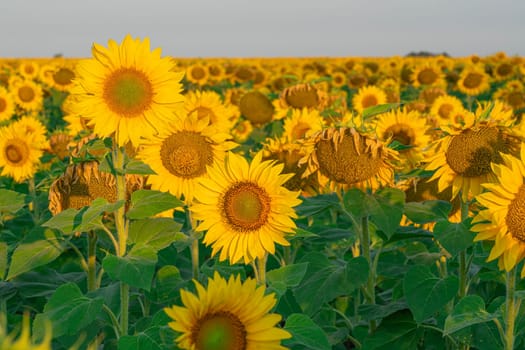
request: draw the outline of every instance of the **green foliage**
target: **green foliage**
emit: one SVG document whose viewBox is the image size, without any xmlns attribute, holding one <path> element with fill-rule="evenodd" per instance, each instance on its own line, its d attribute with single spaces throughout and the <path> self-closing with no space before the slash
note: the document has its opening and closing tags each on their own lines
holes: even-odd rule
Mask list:
<svg viewBox="0 0 525 350">
<path fill-rule="evenodd" d="M 11 214 L 15 213 L 25 206 L 27 200 L 27 196 L 21 193 L 14 191 L 4 189 L 0 189 L 0 215 Z"/>
<path fill-rule="evenodd" d="M 153 190 L 137 190 L 131 194 L 131 206 L 126 215 L 131 219 L 143 219 L 173 208 L 181 207 L 183 203 L 180 199 L 166 192 L 162 192 Z"/>
<path fill-rule="evenodd" d="M 157 255 L 155 249 L 147 246 L 140 246 L 136 247 L 133 247 L 126 256 L 122 257 L 111 255 L 106 256 L 103 260 L 102 265 L 104 269 L 113 280 L 123 281 L 133 287 L 141 288 L 149 291 L 155 270 L 155 266 L 157 262 Z"/>
<path fill-rule="evenodd" d="M 306 315 L 302 314 L 293 314 L 288 316 L 284 329 L 290 332 L 292 336 L 292 340 L 285 340 L 283 344 L 293 349 L 331 350 L 331 348 L 326 335 L 321 328 Z"/>
<path fill-rule="evenodd" d="M 472 246 L 475 234 L 468 229 L 472 226 L 469 221 L 460 223 L 452 223 L 448 221 L 438 221 L 434 229 L 434 233 L 436 238 L 439 242 L 452 256 L 456 256 L 460 252 Z"/>
</svg>

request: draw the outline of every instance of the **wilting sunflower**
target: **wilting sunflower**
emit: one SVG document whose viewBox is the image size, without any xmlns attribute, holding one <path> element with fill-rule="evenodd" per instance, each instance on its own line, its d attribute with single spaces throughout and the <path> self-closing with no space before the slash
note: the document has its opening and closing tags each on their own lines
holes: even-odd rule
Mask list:
<svg viewBox="0 0 525 350">
<path fill-rule="evenodd" d="M 0 122 L 2 121 L 9 120 L 13 115 L 15 111 L 15 105 L 13 97 L 10 92 L 8 92 L 5 88 L 0 86 Z"/>
<path fill-rule="evenodd" d="M 385 92 L 381 89 L 375 86 L 370 85 L 359 89 L 357 93 L 353 96 L 352 100 L 352 104 L 354 111 L 355 109 L 360 115 L 366 108 L 386 103 L 387 99 Z"/>
<path fill-rule="evenodd" d="M 490 78 L 488 74 L 486 74 L 482 67 L 476 66 L 468 66 L 462 71 L 459 79 L 457 82 L 457 86 L 459 90 L 467 95 L 472 96 L 476 96 L 484 92 L 490 88 L 489 82 Z"/>
<path fill-rule="evenodd" d="M 52 332 L 51 325 L 47 322 L 45 325 L 45 329 L 44 338 L 38 343 L 33 343 L 31 335 L 31 328 L 30 324 L 29 313 L 25 312 L 22 321 L 22 328 L 18 337 L 15 333 L 9 334 L 5 334 L 5 330 L 3 326 L 0 325 L 0 350 L 52 350 L 51 344 L 52 338 Z"/>
<path fill-rule="evenodd" d="M 28 135 L 24 132 L 16 129 L 13 125 L 11 125 L 0 128 L 0 166 L 2 169 L 1 175 L 6 175 L 12 177 L 17 182 L 22 182 L 27 179 L 31 178 L 35 174 L 39 160 L 43 153 L 42 149 L 36 146 L 32 136 Z"/>
<path fill-rule="evenodd" d="M 441 69 L 435 62 L 429 61 L 424 61 L 426 62 L 415 67 L 411 76 L 411 80 L 414 87 L 431 86 L 440 86 L 444 85 L 444 76 Z"/>
<path fill-rule="evenodd" d="M 523 223 L 523 215 L 525 211 L 525 187 L 524 183 L 525 171 L 525 145 L 521 144 L 520 159 L 509 155 L 502 155 L 502 163 L 491 165 L 496 178 L 496 183 L 488 183 L 481 185 L 488 191 L 476 196 L 477 201 L 486 208 L 478 213 L 473 222 L 472 232 L 478 232 L 474 241 L 486 240 L 495 241 L 487 261 L 498 259 L 498 268 L 510 271 L 525 258 L 525 227 Z M 521 278 L 525 278 L 525 265 L 521 271 Z"/>
<path fill-rule="evenodd" d="M 491 163 L 502 163 L 502 154 L 511 153 L 516 153 L 519 137 L 511 135 L 511 130 L 491 121 L 465 124 L 461 129 L 446 129 L 448 134 L 436 141 L 432 150 L 433 155 L 428 157 L 428 163 L 425 167 L 426 170 L 436 170 L 430 180 L 438 179 L 438 190 L 442 191 L 452 185 L 452 198 L 456 197 L 461 190 L 462 201 L 466 202 L 471 196 L 475 196 L 481 193 L 481 184 L 488 182 L 494 182 L 496 178 L 491 168 Z"/>
<path fill-rule="evenodd" d="M 221 133 L 209 125 L 207 117 L 199 119 L 196 111 L 188 117 L 182 117 L 171 123 L 156 137 L 145 142 L 137 155 L 155 171 L 157 175 L 149 175 L 147 182 L 154 190 L 166 191 L 178 197 L 184 196 L 184 200 L 188 203 L 192 202 L 198 180 L 207 175 L 207 166 L 212 165 L 214 161 L 222 162 L 225 152 L 235 147 L 237 145 L 229 140 L 233 137 L 227 133 Z"/>
<path fill-rule="evenodd" d="M 182 349 L 231 350 L 260 349 L 284 350 L 288 348 L 280 346 L 281 340 L 291 338 L 290 333 L 275 326 L 282 319 L 279 314 L 269 313 L 277 301 L 274 294 L 264 295 L 267 288 L 263 285 L 257 286 L 256 281 L 250 277 L 243 283 L 238 275 L 231 275 L 228 280 L 222 278 L 216 271 L 213 278 L 208 278 L 208 284 L 206 288 L 194 279 L 197 295 L 185 290 L 181 290 L 181 299 L 184 306 L 175 305 L 164 309 L 166 313 L 173 321 L 167 325 L 181 335 L 176 338 L 177 346 Z"/>
<path fill-rule="evenodd" d="M 199 120 L 203 119 L 207 119 L 212 126 L 222 132 L 228 132 L 233 126 L 236 120 L 232 117 L 236 115 L 236 112 L 237 107 L 223 103 L 220 95 L 213 91 L 202 91 L 198 90 L 188 92 L 185 96 L 184 108 L 187 114 L 189 115 L 196 112 Z"/>
<path fill-rule="evenodd" d="M 403 109 L 397 109 L 380 115 L 377 121 L 376 128 L 376 133 L 379 139 L 386 143 L 395 141 L 405 148 L 399 151 L 400 158 L 408 161 L 409 165 L 413 166 L 422 159 L 422 149 L 427 146 L 430 141 L 430 137 L 427 132 L 429 128 L 427 124 L 427 118 L 415 111 L 407 111 Z"/>
<path fill-rule="evenodd" d="M 345 187 L 357 187 L 375 189 L 393 182 L 394 169 L 392 162 L 398 159 L 397 152 L 389 148 L 379 140 L 366 135 L 362 135 L 353 128 L 336 128 L 330 127 L 314 134 L 304 142 L 305 156 L 299 163 L 299 165 L 306 163 L 307 168 L 302 177 L 306 177 L 317 172 L 320 183 L 326 183 L 325 177 L 329 179 L 331 185 L 341 185 Z"/>
<path fill-rule="evenodd" d="M 12 84 L 11 89 L 16 105 L 20 107 L 22 110 L 29 111 L 40 111 L 43 106 L 43 91 L 41 86 L 34 82 L 30 80 L 20 80 L 18 79 Z"/>
<path fill-rule="evenodd" d="M 216 162 L 212 167 L 208 167 L 208 177 L 202 179 L 195 193 L 196 203 L 190 209 L 194 214 L 194 218 L 201 221 L 196 230 L 203 231 L 207 229 L 203 241 L 206 245 L 212 245 L 212 256 L 220 252 L 219 261 L 227 259 L 233 264 L 241 260 L 247 265 L 256 258 L 262 259 L 267 253 L 275 254 L 275 243 L 288 246 L 289 242 L 284 238 L 285 234 L 293 232 L 296 225 L 292 219 L 297 217 L 293 207 L 302 202 L 297 198 L 300 192 L 293 192 L 283 187 L 284 183 L 291 178 L 294 174 L 282 174 L 283 164 L 275 165 L 275 161 L 262 161 L 262 152 L 257 153 L 250 164 L 243 156 L 228 152 L 223 162 Z"/>
<path fill-rule="evenodd" d="M 281 119 L 287 116 L 290 109 L 301 109 L 305 108 L 312 109 L 316 109 L 320 111 L 326 106 L 326 93 L 311 84 L 305 83 L 301 83 L 285 88 L 281 93 L 279 99 L 274 100 L 273 104 L 275 108 L 275 119 Z"/>
<path fill-rule="evenodd" d="M 127 35 L 120 45 L 113 40 L 109 40 L 108 49 L 94 42 L 92 50 L 93 58 L 81 61 L 77 65 L 77 76 L 72 93 L 78 97 L 78 105 L 77 112 L 89 120 L 90 125 L 94 125 L 94 133 L 102 137 L 108 137 L 114 135 L 119 147 L 130 141 L 136 146 L 141 142 L 141 137 L 152 136 L 168 122 L 174 118 L 173 112 L 183 107 L 184 96 L 180 93 L 182 87 L 180 83 L 184 72 L 179 73 L 174 71 L 174 63 L 170 57 L 161 58 L 161 48 L 150 51 L 150 42 L 148 38 L 141 41 Z"/>
<path fill-rule="evenodd" d="M 252 123 L 256 125 L 261 125 L 270 122 L 273 118 L 274 111 L 274 107 L 271 102 L 266 95 L 258 91 L 251 91 L 246 93 L 240 98 L 239 105 L 240 113 L 248 120 Z"/>
</svg>

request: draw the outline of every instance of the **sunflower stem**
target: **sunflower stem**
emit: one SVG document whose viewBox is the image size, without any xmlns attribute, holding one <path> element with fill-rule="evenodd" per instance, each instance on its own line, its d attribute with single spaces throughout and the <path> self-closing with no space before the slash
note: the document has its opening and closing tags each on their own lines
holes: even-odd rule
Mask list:
<svg viewBox="0 0 525 350">
<path fill-rule="evenodd" d="M 87 233 L 88 248 L 87 271 L 87 291 L 93 291 L 97 289 L 96 262 L 96 253 L 97 237 L 93 230 L 92 230 Z"/>
<path fill-rule="evenodd" d="M 257 258 L 257 271 L 258 269 L 257 278 L 257 282 L 262 285 L 266 285 L 266 270 L 267 254 L 265 254 L 262 259 Z"/>
<path fill-rule="evenodd" d="M 459 252 L 459 288 L 458 295 L 460 299 L 467 295 L 468 291 L 468 273 L 467 254 L 466 249 Z M 460 193 L 461 203 L 461 222 L 463 222 L 468 218 L 469 206 L 468 201 L 463 199 L 463 195 L 464 194 Z"/>
<path fill-rule="evenodd" d="M 516 267 L 506 273 L 506 302 L 505 325 L 505 337 L 504 342 L 505 346 L 505 350 L 514 350 L 514 335 L 516 312 L 516 304 L 515 292 L 516 274 Z"/>
<path fill-rule="evenodd" d="M 361 227 L 361 244 L 363 255 L 366 259 L 368 263 L 369 267 L 369 274 L 366 288 L 366 292 L 365 296 L 368 303 L 372 305 L 375 304 L 375 265 L 371 259 L 370 246 L 369 224 L 367 215 L 362 218 Z M 372 334 L 375 332 L 376 326 L 376 320 L 371 320 L 369 324 L 369 333 Z"/>
<path fill-rule="evenodd" d="M 195 230 L 197 225 L 191 214 L 191 212 L 188 208 L 186 211 L 187 217 L 188 222 L 190 226 L 193 240 L 190 249 L 192 268 L 192 275 L 194 279 L 198 279 L 199 275 L 199 242 L 198 235 Z"/>
<path fill-rule="evenodd" d="M 30 192 L 33 216 L 33 219 L 34 223 L 38 223 L 40 215 L 37 197 L 36 187 L 34 177 L 31 177 L 28 182 L 29 192 Z"/>
<path fill-rule="evenodd" d="M 126 200 L 126 180 L 124 172 L 124 151 L 114 144 L 113 161 L 115 171 L 114 175 L 116 180 L 117 194 L 117 200 Z M 125 214 L 125 206 L 120 206 L 115 212 L 115 222 L 119 247 L 117 254 L 119 257 L 123 257 L 126 252 L 128 235 Z M 121 309 L 120 316 L 120 329 L 121 335 L 127 335 L 128 331 L 129 305 L 129 285 L 121 281 L 120 286 Z"/>
</svg>

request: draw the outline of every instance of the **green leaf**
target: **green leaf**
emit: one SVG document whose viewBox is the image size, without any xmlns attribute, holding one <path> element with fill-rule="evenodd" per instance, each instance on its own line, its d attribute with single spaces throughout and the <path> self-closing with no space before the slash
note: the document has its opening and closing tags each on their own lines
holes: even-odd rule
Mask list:
<svg viewBox="0 0 525 350">
<path fill-rule="evenodd" d="M 403 191 L 393 188 L 384 188 L 377 191 L 374 195 L 378 205 L 371 208 L 370 219 L 377 227 L 380 230 L 389 238 L 394 234 L 399 226 L 404 210 L 405 194 Z"/>
<path fill-rule="evenodd" d="M 51 228 L 56 229 L 60 231 L 64 234 L 70 234 L 75 232 L 75 227 L 81 224 L 81 215 L 79 215 L 79 210 L 72 208 L 70 208 L 65 210 L 50 218 L 49 220 L 42 224 L 42 226 Z"/>
<path fill-rule="evenodd" d="M 0 242 L 0 280 L 3 280 L 4 277 L 7 269 L 7 258 L 8 250 L 7 243 L 3 242 Z"/>
<path fill-rule="evenodd" d="M 38 228 L 29 234 L 16 248 L 11 258 L 11 262 L 8 275 L 6 279 L 9 280 L 23 273 L 31 270 L 35 268 L 46 264 L 56 259 L 64 251 L 65 247 L 64 239 L 57 233 L 54 230 Z"/>
<path fill-rule="evenodd" d="M 150 292 L 146 292 L 146 295 L 156 303 L 172 303 L 175 299 L 179 298 L 179 292 L 183 286 L 187 285 L 188 281 L 183 279 L 178 268 L 172 265 L 165 265 L 158 270 L 154 282 L 154 287 Z"/>
<path fill-rule="evenodd" d="M 50 321 L 53 327 L 52 334 L 53 338 L 57 338 L 63 335 L 73 335 L 77 334 L 91 323 L 98 317 L 102 310 L 103 298 L 97 298 L 91 299 L 83 295 L 81 291 L 77 285 L 73 283 L 68 283 L 59 287 L 51 297 L 45 306 L 42 314 L 37 314 L 34 323 L 33 333 L 38 340 L 45 334 L 46 330 L 45 325 L 46 321 Z"/>
<path fill-rule="evenodd" d="M 284 329 L 290 332 L 293 338 L 283 341 L 283 345 L 289 347 L 296 346 L 300 346 L 301 348 L 315 350 L 331 350 L 332 348 L 324 331 L 306 315 L 302 314 L 291 314 L 287 319 Z"/>
<path fill-rule="evenodd" d="M 153 171 L 149 165 L 139 160 L 134 159 L 134 160 L 129 161 L 125 166 L 125 173 L 128 174 L 149 175 L 156 175 L 155 171 Z"/>
<path fill-rule="evenodd" d="M 305 238 L 318 237 L 319 235 L 313 232 L 305 230 L 300 228 L 296 228 L 294 234 L 287 236 L 287 240 L 291 240 L 299 238 Z"/>
<path fill-rule="evenodd" d="M 160 344 L 157 343 L 154 338 L 147 334 L 142 332 L 132 336 L 129 335 L 120 337 L 118 341 L 118 349 L 135 350 L 156 350 L 161 348 Z"/>
<path fill-rule="evenodd" d="M 459 301 L 450 315 L 445 319 L 444 334 L 446 335 L 457 331 L 475 324 L 487 322 L 497 318 L 485 310 L 485 304 L 482 298 L 477 295 L 469 295 L 464 297 Z"/>
<path fill-rule="evenodd" d="M 344 208 L 349 214 L 353 216 L 356 221 L 364 217 L 368 216 L 373 207 L 377 204 L 373 197 L 365 193 L 357 188 L 353 188 L 346 191 L 343 198 L 343 204 Z"/>
<path fill-rule="evenodd" d="M 24 207 L 27 199 L 27 195 L 14 191 L 4 189 L 0 189 L 0 214 L 7 214 L 5 213 L 13 214 L 15 213 L 23 207 Z"/>
<path fill-rule="evenodd" d="M 183 206 L 183 202 L 176 197 L 166 192 L 150 190 L 139 190 L 132 193 L 131 198 L 131 207 L 127 213 L 128 218 L 133 219 L 140 219 L 147 218 L 164 211 L 178 207 Z"/>
<path fill-rule="evenodd" d="M 366 282 L 368 278 L 368 263 L 364 257 L 353 258 L 348 261 L 336 260 L 330 260 L 325 255 L 318 252 L 314 252 L 306 255 L 300 259 L 299 263 L 309 263 L 306 276 L 294 291 L 297 301 L 306 314 L 313 315 L 324 303 L 332 300 L 341 295 L 348 295 L 354 290 L 358 288 Z"/>
<path fill-rule="evenodd" d="M 124 282 L 133 287 L 141 288 L 149 291 L 151 287 L 151 283 L 155 270 L 155 266 L 157 262 L 157 253 L 153 248 L 146 246 L 141 246 L 137 248 L 133 247 L 125 257 L 118 257 L 114 255 L 107 255 L 103 260 L 102 265 L 104 269 L 112 279 Z"/>
<path fill-rule="evenodd" d="M 374 334 L 366 338 L 363 344 L 363 349 L 372 350 L 413 349 L 418 349 L 417 344 L 420 337 L 419 331 L 415 322 L 411 318 L 409 313 L 399 312 L 391 316 L 384 320 Z"/>
<path fill-rule="evenodd" d="M 437 221 L 441 219 L 447 220 L 450 211 L 452 207 L 451 203 L 446 201 L 440 200 L 429 200 L 422 202 L 409 202 L 405 203 L 404 214 L 413 222 L 417 224 L 422 224 Z"/>
<path fill-rule="evenodd" d="M 475 233 L 471 232 L 469 228 L 470 226 L 470 219 L 461 223 L 452 223 L 448 221 L 438 221 L 434 228 L 434 233 L 435 237 L 444 248 L 454 257 L 460 252 L 472 246 Z"/>
<path fill-rule="evenodd" d="M 287 288 L 292 287 L 297 287 L 303 278 L 305 274 L 307 269 L 308 263 L 301 263 L 297 264 L 287 265 L 267 272 L 267 279 L 269 286 L 278 291 L 280 295 L 284 294 Z"/>
<path fill-rule="evenodd" d="M 388 112 L 393 109 L 400 107 L 400 103 L 390 103 L 388 104 L 382 104 L 369 107 L 364 109 L 364 110 L 362 114 L 362 118 L 365 120 L 376 115 Z"/>
<path fill-rule="evenodd" d="M 330 194 L 323 194 L 315 196 L 302 198 L 302 203 L 295 208 L 297 213 L 301 217 L 305 217 L 312 216 L 321 212 L 323 212 L 331 208 L 337 208 L 339 205 L 339 200 L 335 192 Z"/>
<path fill-rule="evenodd" d="M 404 278 L 403 285 L 406 301 L 414 317 L 415 321 L 419 324 L 437 312 L 443 309 L 446 304 L 457 294 L 459 283 L 456 276 L 448 276 L 444 279 L 439 278 L 432 273 L 429 267 L 422 265 L 416 265 L 409 270 Z"/>
<path fill-rule="evenodd" d="M 179 235 L 177 235 L 180 231 L 182 225 L 169 218 L 151 218 L 147 219 L 132 221 L 129 228 L 128 244 L 144 245 L 149 246 L 157 250 L 159 250 L 167 247 L 172 243 L 183 238 Z"/>
<path fill-rule="evenodd" d="M 409 308 L 405 301 L 394 301 L 385 305 L 367 304 L 359 305 L 358 312 L 364 321 L 379 320 L 384 318 L 401 310 Z"/>
</svg>

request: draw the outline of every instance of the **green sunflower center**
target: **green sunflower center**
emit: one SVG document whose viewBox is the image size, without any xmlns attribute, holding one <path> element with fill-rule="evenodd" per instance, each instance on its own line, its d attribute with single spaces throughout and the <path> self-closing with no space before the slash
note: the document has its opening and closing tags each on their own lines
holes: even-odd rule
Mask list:
<svg viewBox="0 0 525 350">
<path fill-rule="evenodd" d="M 476 88 L 480 86 L 483 80 L 483 75 L 479 73 L 474 73 L 472 72 L 467 75 L 463 81 L 463 85 L 467 88 L 472 89 Z"/>
<path fill-rule="evenodd" d="M 430 68 L 427 68 L 422 70 L 418 73 L 417 78 L 418 82 L 423 85 L 430 85 L 434 83 L 435 83 L 438 78 L 438 76 L 434 70 Z"/>
<path fill-rule="evenodd" d="M 29 86 L 23 86 L 18 89 L 18 95 L 21 101 L 28 103 L 29 102 L 33 101 L 35 97 L 35 91 Z"/>
<path fill-rule="evenodd" d="M 245 350 L 247 347 L 247 333 L 243 324 L 238 317 L 227 311 L 221 311 L 219 312 L 205 315 L 192 330 L 191 338 L 197 350 Z"/>
<path fill-rule="evenodd" d="M 272 104 L 268 98 L 263 94 L 257 91 L 253 91 L 247 93 L 242 96 L 239 102 L 239 107 L 242 115 L 246 117 L 250 121 L 255 124 L 263 124 L 271 121 L 274 112 L 274 108 Z"/>
<path fill-rule="evenodd" d="M 69 85 L 72 81 L 75 75 L 74 74 L 70 69 L 62 67 L 62 68 L 58 69 L 53 75 L 53 79 L 56 84 L 63 86 Z"/>
<path fill-rule="evenodd" d="M 387 138 L 391 136 L 393 141 L 395 140 L 403 145 L 408 146 L 414 145 L 415 137 L 415 133 L 413 129 L 409 125 L 403 124 L 396 124 L 389 127 L 385 130 L 384 138 Z"/>
<path fill-rule="evenodd" d="M 111 73 L 105 80 L 103 91 L 103 98 L 110 110 L 119 115 L 128 118 L 133 118 L 139 116 L 150 108 L 153 101 L 153 89 L 152 84 L 146 74 L 133 68 L 121 68 Z"/>
<path fill-rule="evenodd" d="M 374 106 L 378 104 L 378 99 L 376 95 L 372 94 L 368 94 L 364 96 L 361 101 L 362 108 L 365 109 L 369 107 Z"/>
<path fill-rule="evenodd" d="M 446 160 L 451 169 L 458 174 L 467 177 L 476 177 L 491 173 L 490 163 L 494 162 L 500 162 L 501 160 L 499 153 L 508 151 L 502 135 L 496 127 L 484 127 L 477 131 L 468 129 L 458 135 L 454 135 L 445 154 Z"/>
<path fill-rule="evenodd" d="M 211 145 L 205 137 L 198 133 L 189 131 L 181 131 L 173 134 L 166 138 L 162 143 L 160 150 L 161 161 L 163 165 L 169 172 L 178 177 L 190 179 L 204 175 L 206 172 L 206 165 L 211 165 L 213 162 L 213 150 Z"/>
<path fill-rule="evenodd" d="M 286 95 L 285 100 L 287 104 L 293 108 L 300 109 L 305 108 L 313 108 L 319 106 L 319 98 L 317 92 L 314 88 L 297 88 L 295 89 L 291 88 Z"/>
<path fill-rule="evenodd" d="M 505 218 L 508 229 L 511 235 L 516 239 L 524 243 L 525 243 L 525 225 L 523 225 L 523 219 L 525 216 L 525 185 L 522 185 L 509 205 L 506 217 Z"/>
<path fill-rule="evenodd" d="M 246 232 L 256 230 L 267 223 L 271 205 L 271 199 L 265 189 L 260 187 L 255 183 L 243 181 L 235 183 L 227 190 L 222 199 L 223 209 L 222 211 L 228 223 L 236 230 L 242 232 Z"/>
<path fill-rule="evenodd" d="M 29 148 L 26 142 L 22 140 L 17 139 L 13 139 L 8 141 L 7 145 L 5 147 L 4 152 L 5 158 L 11 166 L 21 166 L 26 163 L 29 156 Z"/>
</svg>

